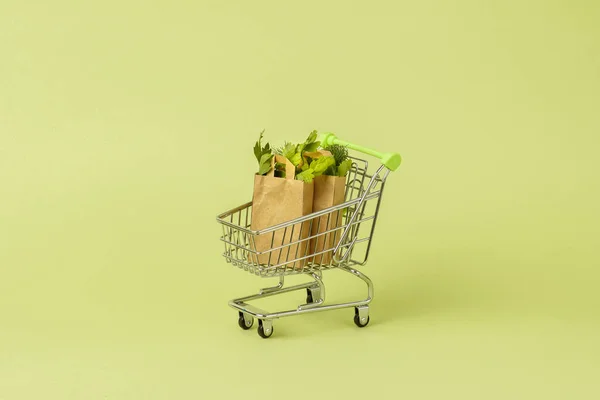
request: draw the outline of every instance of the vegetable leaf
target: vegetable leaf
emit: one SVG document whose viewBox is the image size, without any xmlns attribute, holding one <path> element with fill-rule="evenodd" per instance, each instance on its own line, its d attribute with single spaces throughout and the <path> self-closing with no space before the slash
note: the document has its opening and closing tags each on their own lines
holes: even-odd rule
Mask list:
<svg viewBox="0 0 600 400">
<path fill-rule="evenodd" d="M 258 174 L 263 175 L 270 171 L 271 167 L 271 159 L 273 156 L 270 146 L 268 143 L 263 147 L 261 143 L 263 136 L 264 130 L 260 133 L 259 140 L 255 144 L 254 149 L 253 147 L 254 153 L 259 165 L 259 169 Z"/>
<path fill-rule="evenodd" d="M 291 143 L 287 143 L 284 148 L 283 151 L 283 156 L 289 159 L 292 158 L 296 151 L 296 145 L 295 145 Z"/>
<path fill-rule="evenodd" d="M 315 177 L 314 172 L 311 168 L 308 168 L 300 173 L 296 174 L 296 179 L 299 180 L 303 181 L 307 183 L 311 183 Z"/>
<path fill-rule="evenodd" d="M 313 143 L 312 143 L 305 145 L 304 150 L 306 152 L 316 152 L 320 144 L 320 142 L 315 142 Z"/>
<path fill-rule="evenodd" d="M 285 141 L 283 146 L 274 149 L 274 153 L 278 155 L 281 155 L 287 158 L 292 155 L 295 151 L 295 145 L 289 142 Z"/>
<path fill-rule="evenodd" d="M 272 159 L 274 155 L 266 153 L 261 156 L 261 159 L 259 163 L 259 175 L 263 175 L 270 171 L 271 169 L 271 159 Z"/>
<path fill-rule="evenodd" d="M 335 175 L 335 160 L 331 157 L 319 157 L 312 155 L 316 158 L 306 156 L 305 153 L 314 153 L 318 150 L 320 143 L 317 139 L 317 131 L 313 130 L 303 143 L 295 144 L 286 141 L 283 146 L 272 149 L 268 143 L 263 147 L 261 143 L 263 137 L 264 129 L 260 136 L 258 141 L 254 147 L 254 153 L 259 165 L 259 174 L 263 175 L 271 170 L 272 157 L 276 154 L 280 155 L 288 159 L 295 167 L 296 171 L 295 178 L 306 182 L 311 182 L 315 176 L 322 175 L 325 171 L 333 169 L 332 174 Z M 275 163 L 274 174 L 277 177 L 285 177 L 285 167 L 279 163 Z M 328 160 L 319 160 L 322 158 L 328 158 Z"/>
<path fill-rule="evenodd" d="M 315 130 L 313 130 L 309 135 L 305 143 L 308 144 L 315 142 L 317 138 L 317 131 Z"/>
<path fill-rule="evenodd" d="M 346 146 L 338 145 L 334 144 L 325 148 L 325 150 L 329 151 L 332 155 L 335 160 L 334 166 L 328 168 L 325 172 L 326 175 L 334 176 L 345 177 L 351 168 L 352 166 L 352 160 L 348 156 L 348 150 Z"/>
<path fill-rule="evenodd" d="M 260 162 L 260 159 L 262 155 L 262 150 L 261 143 L 262 137 L 263 139 L 264 130 L 260 133 L 259 140 L 255 143 L 254 150 L 254 154 L 258 162 Z"/>
<path fill-rule="evenodd" d="M 335 159 L 331 156 L 328 156 L 324 157 L 320 157 L 312 161 L 310 165 L 310 169 L 314 170 L 314 175 L 317 176 L 322 175 L 327 169 L 333 165 L 335 165 Z"/>
<path fill-rule="evenodd" d="M 313 130 L 309 135 L 308 137 L 302 146 L 300 150 L 300 152 L 304 151 L 305 152 L 313 152 L 317 150 L 320 144 L 320 142 L 316 141 L 317 137 L 317 131 Z"/>
<path fill-rule="evenodd" d="M 345 159 L 337 168 L 337 176 L 344 177 L 345 177 L 352 166 L 352 160 L 350 159 Z"/>
<path fill-rule="evenodd" d="M 312 131 L 307 138 L 304 143 L 300 143 L 293 148 L 290 146 L 286 149 L 285 156 L 298 168 L 302 168 L 305 162 L 304 155 L 305 152 L 313 152 L 317 150 L 321 142 L 316 142 L 317 135 L 317 131 Z"/>
<path fill-rule="evenodd" d="M 290 162 L 292 162 L 292 164 L 298 168 L 302 166 L 303 162 L 303 159 L 301 155 L 301 152 L 297 152 L 293 154 L 291 158 L 289 158 Z"/>
<path fill-rule="evenodd" d="M 348 158 L 348 150 L 346 146 L 344 146 L 335 144 L 329 146 L 324 149 L 328 151 L 335 157 L 336 165 L 340 166 L 339 165 Z"/>
<path fill-rule="evenodd" d="M 337 170 L 337 166 L 335 165 L 331 165 L 323 174 L 323 175 L 332 176 L 337 176 L 338 174 Z"/>
</svg>

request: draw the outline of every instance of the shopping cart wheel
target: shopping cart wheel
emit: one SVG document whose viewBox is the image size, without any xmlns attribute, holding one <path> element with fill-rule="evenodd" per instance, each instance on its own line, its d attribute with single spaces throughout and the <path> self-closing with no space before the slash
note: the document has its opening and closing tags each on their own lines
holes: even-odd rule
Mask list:
<svg viewBox="0 0 600 400">
<path fill-rule="evenodd" d="M 273 333 L 272 321 L 267 321 L 259 320 L 258 333 L 262 338 L 269 338 Z"/>
<path fill-rule="evenodd" d="M 370 320 L 370 318 L 368 314 L 368 307 L 355 307 L 355 311 L 354 322 L 357 326 L 361 328 L 367 326 Z"/>
<path fill-rule="evenodd" d="M 238 323 L 241 328 L 245 330 L 247 330 L 251 328 L 254 322 L 254 320 L 252 316 L 244 314 L 244 313 L 240 311 L 239 314 Z"/>
</svg>

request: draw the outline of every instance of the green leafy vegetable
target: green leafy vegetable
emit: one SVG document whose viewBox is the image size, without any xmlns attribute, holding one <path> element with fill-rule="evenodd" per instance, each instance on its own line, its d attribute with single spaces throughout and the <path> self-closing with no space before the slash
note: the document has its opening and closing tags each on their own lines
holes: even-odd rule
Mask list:
<svg viewBox="0 0 600 400">
<path fill-rule="evenodd" d="M 260 175 L 264 175 L 270 171 L 271 167 L 271 160 L 273 156 L 272 154 L 263 154 L 259 163 L 259 169 L 258 174 Z"/>
<path fill-rule="evenodd" d="M 316 158 L 310 162 L 310 166 L 307 162 L 305 167 L 302 172 L 301 172 L 296 175 L 296 179 L 301 180 L 307 183 L 312 182 L 315 177 L 322 175 L 329 168 L 333 165 L 335 165 L 335 159 L 331 156 L 324 156 Z"/>
<path fill-rule="evenodd" d="M 329 151 L 332 155 L 335 160 L 335 164 L 328 169 L 325 173 L 327 175 L 345 177 L 351 168 L 352 166 L 352 160 L 348 158 L 348 149 L 344 146 L 334 144 L 325 148 L 325 150 Z"/>
<path fill-rule="evenodd" d="M 271 170 L 272 159 L 275 154 L 280 155 L 286 158 L 295 166 L 296 172 L 295 179 L 310 183 L 317 176 L 324 174 L 330 170 L 334 176 L 337 171 L 335 157 L 327 156 L 316 156 L 310 157 L 305 153 L 316 153 L 321 143 L 317 139 L 317 131 L 313 130 L 303 143 L 295 144 L 286 141 L 283 146 L 273 149 L 271 149 L 268 143 L 263 147 L 261 143 L 263 137 L 264 129 L 254 147 L 254 153 L 259 165 L 259 169 L 258 174 L 263 175 L 267 173 Z M 275 163 L 274 174 L 277 177 L 286 177 L 286 168 L 284 163 Z"/>
<path fill-rule="evenodd" d="M 270 146 L 268 143 L 263 147 L 261 144 L 264 132 L 264 130 L 260 133 L 259 140 L 255 143 L 254 150 L 254 154 L 258 162 L 259 166 L 258 175 L 264 175 L 270 171 L 271 167 L 271 160 L 273 156 Z"/>
<path fill-rule="evenodd" d="M 282 150 L 282 155 L 284 155 L 297 169 L 301 169 L 305 161 L 303 156 L 305 152 L 313 152 L 317 150 L 321 142 L 316 141 L 317 137 L 317 131 L 312 131 L 309 135 L 305 142 L 295 145 L 287 143 Z"/>
<path fill-rule="evenodd" d="M 340 166 L 339 165 L 348 158 L 348 150 L 346 146 L 344 146 L 335 144 L 327 147 L 324 149 L 331 153 L 335 159 L 336 165 Z"/>
<path fill-rule="evenodd" d="M 317 176 L 322 175 L 330 166 L 335 165 L 335 159 L 331 156 L 325 156 L 317 158 L 311 162 L 310 167 L 314 172 L 314 175 Z"/>
<path fill-rule="evenodd" d="M 287 158 L 287 155 L 291 153 L 292 155 L 295 151 L 295 145 L 287 141 L 285 141 L 283 146 L 274 149 L 275 154 L 283 156 Z"/>
<path fill-rule="evenodd" d="M 307 183 L 311 183 L 313 180 L 315 176 L 314 177 L 314 172 L 312 169 L 308 168 L 307 169 L 297 174 L 296 175 L 296 179 L 299 180 L 303 181 Z"/>
<path fill-rule="evenodd" d="M 303 147 L 300 151 L 309 152 L 315 152 L 318 148 L 320 144 L 320 142 L 316 141 L 317 137 L 317 131 L 315 130 L 309 134 L 309 136 L 305 142 Z"/>
<path fill-rule="evenodd" d="M 288 158 L 292 164 L 298 168 L 301 168 L 303 163 L 302 153 L 301 152 L 297 152 L 293 154 L 291 158 Z"/>
<path fill-rule="evenodd" d="M 337 173 L 336 175 L 340 177 L 345 177 L 351 168 L 352 166 L 352 160 L 350 159 L 346 159 L 338 166 L 337 167 Z"/>
<path fill-rule="evenodd" d="M 296 151 L 296 145 L 295 145 L 291 143 L 286 143 L 285 147 L 283 149 L 282 155 L 287 158 L 290 159 L 292 158 Z"/>
</svg>

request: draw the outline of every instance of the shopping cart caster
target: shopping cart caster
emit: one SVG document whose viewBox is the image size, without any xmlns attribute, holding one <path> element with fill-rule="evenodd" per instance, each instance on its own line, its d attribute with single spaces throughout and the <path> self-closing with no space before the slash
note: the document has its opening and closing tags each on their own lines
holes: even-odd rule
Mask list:
<svg viewBox="0 0 600 400">
<path fill-rule="evenodd" d="M 249 329 L 253 326 L 254 320 L 252 316 L 245 314 L 244 313 L 240 311 L 239 314 L 238 323 L 240 327 L 244 330 L 248 330 Z"/>
<path fill-rule="evenodd" d="M 267 321 L 259 320 L 258 331 L 259 336 L 266 339 L 270 337 L 273 333 L 272 321 Z"/>
<path fill-rule="evenodd" d="M 362 307 L 355 307 L 355 311 L 354 322 L 358 327 L 362 328 L 368 325 L 369 321 L 370 321 L 369 312 L 368 306 L 364 306 Z"/>
</svg>

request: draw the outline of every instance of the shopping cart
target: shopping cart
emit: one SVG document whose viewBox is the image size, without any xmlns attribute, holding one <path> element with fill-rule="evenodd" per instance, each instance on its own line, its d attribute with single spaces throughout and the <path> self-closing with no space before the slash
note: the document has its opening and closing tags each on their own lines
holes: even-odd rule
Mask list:
<svg viewBox="0 0 600 400">
<path fill-rule="evenodd" d="M 277 286 L 261 289 L 258 294 L 231 300 L 228 304 L 238 311 L 238 325 L 245 330 L 250 329 L 254 322 L 254 318 L 258 319 L 258 334 L 265 339 L 273 334 L 273 319 L 305 313 L 355 307 L 354 323 L 359 327 L 365 327 L 369 322 L 369 303 L 373 300 L 374 289 L 371 280 L 355 268 L 367 263 L 386 179 L 389 173 L 399 167 L 402 158 L 396 153 L 382 153 L 340 140 L 334 134 L 326 133 L 320 139 L 323 147 L 336 144 L 379 158 L 381 164 L 373 174 L 368 173 L 368 161 L 351 156 L 353 163 L 347 177 L 344 203 L 308 215 L 257 231 L 251 229 L 252 203 L 247 203 L 218 216 L 217 220 L 222 226 L 222 239 L 225 247 L 223 255 L 229 263 L 258 276 L 280 278 Z M 325 286 L 323 280 L 323 271 L 336 268 L 345 271 L 365 282 L 368 290 L 366 299 L 336 304 L 325 304 Z M 306 289 L 306 303 L 289 310 L 269 312 L 247 303 L 256 299 Z M 308 282 L 284 288 L 284 276 L 306 274 L 313 279 Z M 270 238 L 271 246 L 267 251 L 257 251 L 255 244 L 260 236 Z M 334 240 L 321 240 L 326 244 L 319 252 L 309 245 L 301 246 L 300 242 L 330 238 Z M 274 238 L 288 237 L 288 231 L 293 241 L 277 243 Z M 297 229 L 306 230 L 304 235 L 292 234 Z M 268 263 L 259 263 L 259 254 L 261 260 L 268 259 Z M 328 229 L 319 229 L 321 224 Z M 340 221 L 333 225 L 329 221 Z M 300 248 L 304 254 L 298 254 Z M 317 230 L 311 229 L 316 224 Z M 326 253 L 333 256 L 325 257 Z"/>
</svg>

